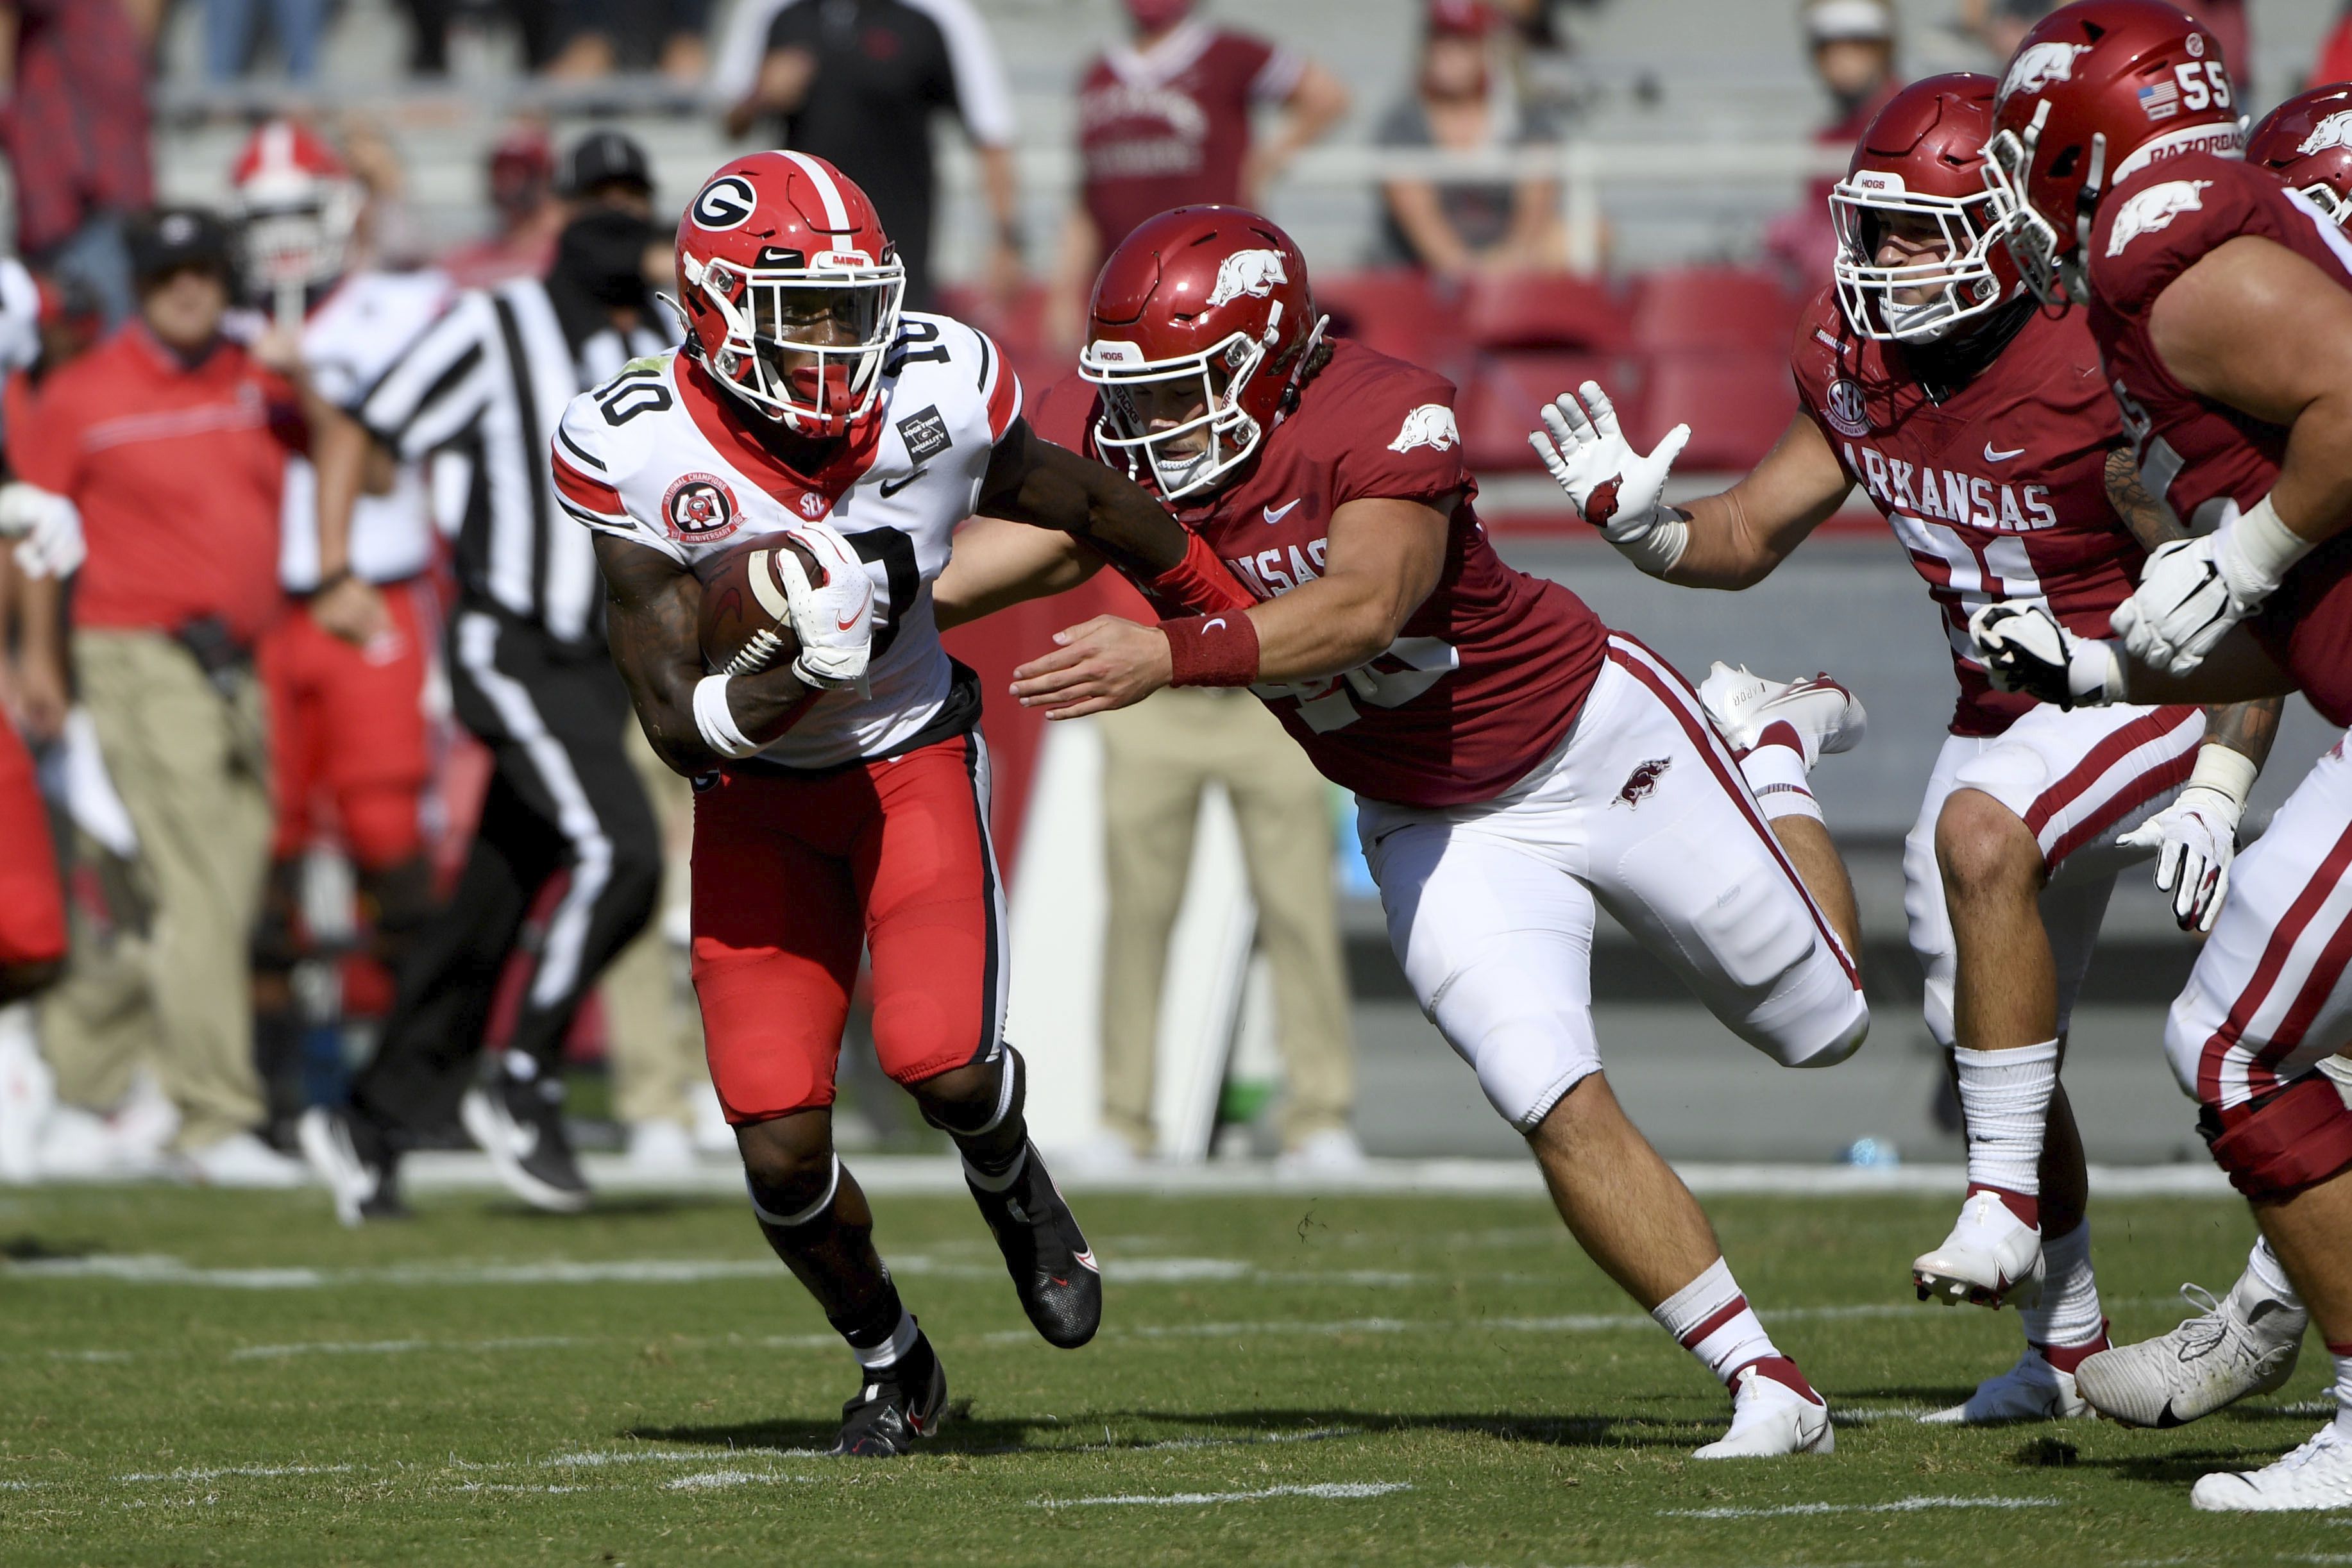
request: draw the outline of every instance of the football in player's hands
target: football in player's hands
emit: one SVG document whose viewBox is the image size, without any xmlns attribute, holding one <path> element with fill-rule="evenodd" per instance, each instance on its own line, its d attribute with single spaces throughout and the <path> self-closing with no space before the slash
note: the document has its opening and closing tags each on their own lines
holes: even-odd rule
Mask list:
<svg viewBox="0 0 2352 1568">
<path fill-rule="evenodd" d="M 789 593 L 779 553 L 792 551 L 812 580 L 822 580 L 824 572 L 812 551 L 790 534 L 754 537 L 702 559 L 694 570 L 702 585 L 698 632 L 706 667 L 714 673 L 742 675 L 788 664 L 799 654 L 800 643 L 792 625 Z"/>
</svg>

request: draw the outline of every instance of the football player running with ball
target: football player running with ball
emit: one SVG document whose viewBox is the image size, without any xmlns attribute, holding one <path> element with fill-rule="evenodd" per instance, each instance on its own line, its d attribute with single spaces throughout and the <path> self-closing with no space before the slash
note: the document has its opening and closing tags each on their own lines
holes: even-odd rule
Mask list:
<svg viewBox="0 0 2352 1568">
<path fill-rule="evenodd" d="M 1738 591 L 1764 579 L 1859 486 L 1887 519 L 1941 610 L 1960 695 L 1904 857 L 1910 942 L 1926 972 L 1926 1022 L 1952 1058 L 1968 1136 L 1969 1193 L 1951 1236 L 1912 1265 L 1920 1298 L 2017 1305 L 2027 1346 L 2018 1363 L 1929 1421 L 1981 1423 L 2088 1416 L 2074 1369 L 2108 1343 L 2091 1263 L 2084 1155 L 2058 1073 L 2068 1022 L 2119 869 L 2152 855 L 2183 927 L 2210 928 L 2248 789 L 2275 732 L 2276 703 L 2212 710 L 2179 706 L 2066 709 L 1995 689 L 1968 641 L 1969 616 L 1988 603 L 2042 605 L 2073 630 L 2096 635 L 2130 593 L 2147 551 L 2182 535 L 2155 506 L 2111 507 L 2109 481 L 2130 481 L 2130 451 L 2081 319 L 2042 316 L 1998 239 L 1981 172 L 1996 86 L 1990 77 L 1958 73 L 1912 83 L 1875 117 L 1830 200 L 1841 240 L 1832 282 L 1803 317 L 1791 355 L 1803 408 L 1760 465 L 1727 492 L 1671 508 L 1660 494 L 1679 435 L 1644 459 L 1628 449 L 1597 386 L 1559 400 L 1535 445 L 1583 514 L 1645 572 L 1683 586 Z"/>
<path fill-rule="evenodd" d="M 821 159 L 768 151 L 724 165 L 690 203 L 677 240 L 677 283 L 689 333 L 681 349 L 637 362 L 568 407 L 551 456 L 565 511 L 596 531 L 613 653 L 654 749 L 696 784 L 692 966 L 715 1086 L 738 1137 L 754 1215 L 775 1252 L 816 1299 L 863 1368 L 835 1452 L 895 1456 L 936 1430 L 947 1401 L 943 1371 L 876 1253 L 866 1198 L 834 1154 L 830 1125 L 837 1054 L 862 948 L 871 953 L 875 1044 L 883 1066 L 953 1140 L 1032 1322 L 1050 1343 L 1071 1349 L 1089 1340 L 1100 1320 L 1100 1279 L 1086 1239 L 1026 1136 L 1023 1060 L 1003 1039 L 1006 993 L 1003 905 L 988 835 L 989 779 L 976 679 L 940 649 L 930 595 L 956 525 L 979 507 L 1080 535 L 1170 601 L 1209 610 L 1243 601 L 1238 586 L 1143 490 L 1030 434 L 1017 379 L 986 335 L 948 318 L 901 312 L 905 273 L 865 193 Z M 733 545 L 772 541 L 772 576 L 748 597 L 778 600 L 788 612 L 722 674 L 706 669 L 698 567 L 717 576 Z"/>
<path fill-rule="evenodd" d="M 2080 635 L 2039 607 L 1989 605 L 1972 619 L 1974 643 L 1999 682 L 2063 703 L 2213 701 L 2299 689 L 2331 723 L 2352 724 L 2352 241 L 2311 201 L 2242 156 L 2231 80 L 2212 34 L 2161 0 L 2086 0 L 2053 13 L 2030 32 L 2004 77 L 1986 170 L 2005 241 L 2033 293 L 2052 307 L 2081 306 L 2134 440 L 2145 489 L 2203 533 L 2152 553 L 2133 595 L 2112 617 L 2118 641 Z M 2308 1442 L 2264 1469 L 2205 1475 L 2191 1494 L 2201 1510 L 2269 1511 L 2352 1507 L 2352 1107 L 2320 1065 L 2352 1036 L 2352 758 L 2341 743 L 2319 761 L 2236 865 L 2228 900 L 2168 1020 L 2166 1050 L 2215 1158 L 2246 1198 L 2267 1245 L 2227 1303 L 2165 1340 L 2095 1355 L 2077 1371 L 2080 1391 L 2099 1410 L 2138 1424 L 2177 1424 L 2221 1401 L 2242 1364 L 2284 1372 L 2306 1310 L 2336 1359 L 2336 1418 Z"/>
<path fill-rule="evenodd" d="M 1326 776 L 1357 792 L 1360 833 L 1397 954 L 1420 1001 L 1502 1114 L 1528 1139 L 1562 1217 L 1589 1254 L 1734 1394 L 1731 1428 L 1699 1458 L 1760 1457 L 1832 1448 L 1827 1406 L 1748 1306 L 1698 1204 L 1625 1117 L 1602 1074 L 1591 1015 L 1589 967 L 1596 908 L 1605 906 L 1741 1037 L 1785 1066 L 1828 1066 L 1860 1046 L 1868 1017 L 1854 971 L 1853 894 L 1821 821 L 1786 816 L 1770 827 L 1696 694 L 1656 654 L 1608 629 L 1566 590 L 1505 567 L 1477 522 L 1447 381 L 1324 332 L 1299 250 L 1277 226 L 1241 208 L 1193 206 L 1160 214 L 1123 241 L 1097 277 L 1081 373 L 1050 396 L 1039 424 L 1148 483 L 1250 588 L 1252 607 L 1142 624 L 1104 616 L 1058 634 L 1058 649 L 1016 671 L 1015 695 L 1061 719 L 1126 706 L 1167 685 L 1253 686 Z M 1091 566 L 1076 541 L 984 519 L 966 531 L 939 591 L 942 616 L 956 620 L 1079 580 Z M 1791 759 L 1851 745 L 1862 716 L 1843 690 L 1825 679 L 1786 689 L 1754 682 L 1739 721 L 1785 735 Z"/>
</svg>

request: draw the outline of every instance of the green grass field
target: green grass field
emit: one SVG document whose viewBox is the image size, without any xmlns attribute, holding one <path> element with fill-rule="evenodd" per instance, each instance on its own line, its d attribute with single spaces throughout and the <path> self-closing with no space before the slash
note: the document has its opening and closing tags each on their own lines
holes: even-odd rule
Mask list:
<svg viewBox="0 0 2352 1568">
<path fill-rule="evenodd" d="M 2294 1382 L 2271 1400 L 2168 1435 L 2096 1425 L 1964 1432 L 1912 1423 L 2014 1355 L 2013 1319 L 1909 1302 L 1905 1264 L 1948 1222 L 1949 1203 L 1897 1198 L 1717 1200 L 1711 1205 L 1742 1283 L 1842 1414 L 1834 1458 L 1701 1466 L 1685 1456 L 1724 1424 L 1726 1396 L 1579 1256 L 1540 1201 L 1486 1197 L 1187 1198 L 1086 1195 L 1076 1204 L 1108 1271 L 1106 1330 L 1086 1351 L 1056 1354 L 1029 1333 L 980 1223 L 961 1198 L 877 1198 L 883 1248 L 948 1364 L 957 1416 L 922 1455 L 860 1464 L 815 1458 L 854 1380 L 850 1359 L 762 1247 L 740 1202 L 616 1204 L 585 1219 L 547 1219 L 482 1197 L 430 1197 L 415 1223 L 352 1234 L 334 1228 L 318 1195 L 243 1197 L 154 1188 L 0 1193 L 0 1563 L 1223 1563 L 1711 1564 L 2352 1563 L 2352 1513 L 2250 1521 L 2193 1513 L 2186 1488 L 2204 1469 L 2264 1463 L 2315 1429 L 2327 1369 L 2315 1341 Z M 2232 1279 L 2251 1231 L 2235 1204 L 2181 1200 L 2108 1203 L 2099 1214 L 2099 1259 L 2118 1335 L 2138 1336 L 2178 1321 L 2177 1283 Z"/>
</svg>

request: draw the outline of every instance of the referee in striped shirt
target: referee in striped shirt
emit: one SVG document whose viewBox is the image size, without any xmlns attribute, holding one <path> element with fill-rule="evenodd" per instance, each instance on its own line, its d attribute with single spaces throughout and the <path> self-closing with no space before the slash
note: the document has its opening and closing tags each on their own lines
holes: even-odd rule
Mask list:
<svg viewBox="0 0 2352 1568">
<path fill-rule="evenodd" d="M 401 1152 L 457 1113 L 508 1186 L 536 1207 L 570 1212 L 589 1197 L 561 1123 L 561 1052 L 576 1011 L 604 967 L 649 920 L 657 895 L 663 852 L 656 818 L 624 745 L 631 706 L 605 650 L 600 580 L 589 533 L 562 516 L 546 455 L 568 401 L 616 374 L 626 361 L 672 346 L 646 285 L 646 260 L 656 241 L 649 163 L 635 141 L 614 131 L 596 131 L 570 151 L 561 185 L 572 208 L 548 275 L 465 294 L 362 398 L 352 412 L 374 443 L 404 461 L 455 451 L 471 476 L 455 553 L 459 593 L 446 638 L 449 677 L 458 718 L 490 749 L 495 766 L 458 890 L 400 967 L 396 999 L 375 1057 L 356 1079 L 348 1109 L 312 1110 L 302 1123 L 302 1149 L 332 1187 L 344 1223 L 400 1211 L 395 1169 Z M 498 981 L 543 889 L 568 873 L 528 979 L 502 1066 L 476 1080 Z M 366 442 L 319 455 L 321 532 L 343 530 L 368 458 Z"/>
</svg>

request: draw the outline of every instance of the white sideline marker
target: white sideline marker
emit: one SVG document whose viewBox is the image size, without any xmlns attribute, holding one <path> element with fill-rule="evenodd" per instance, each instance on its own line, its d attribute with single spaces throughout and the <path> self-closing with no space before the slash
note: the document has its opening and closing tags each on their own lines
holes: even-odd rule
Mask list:
<svg viewBox="0 0 2352 1568">
<path fill-rule="evenodd" d="M 1360 1500 L 1414 1490 L 1411 1483 L 1332 1483 L 1279 1486 L 1252 1490 L 1166 1494 L 1129 1494 L 1064 1500 L 1040 1499 L 1030 1506 L 1051 1509 L 1084 1506 L 1193 1506 L 1288 1497 L 1301 1497 L 1331 1500 Z"/>
<path fill-rule="evenodd" d="M 1975 1498 L 1914 1496 L 1882 1503 L 1849 1504 L 1820 1502 L 1757 1508 L 1731 1507 L 1699 1510 L 1660 1510 L 1658 1517 L 1701 1519 L 1746 1519 L 1855 1513 L 1904 1513 L 1942 1509 L 1977 1509 L 2014 1510 L 2061 1506 L 2060 1500 L 2050 1498 Z"/>
<path fill-rule="evenodd" d="M 814 1483 L 814 1478 L 802 1476 L 729 1469 L 698 1473 L 671 1479 L 664 1483 L 665 1490 L 716 1490 L 751 1484 Z"/>
</svg>

